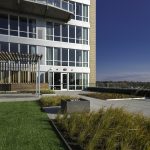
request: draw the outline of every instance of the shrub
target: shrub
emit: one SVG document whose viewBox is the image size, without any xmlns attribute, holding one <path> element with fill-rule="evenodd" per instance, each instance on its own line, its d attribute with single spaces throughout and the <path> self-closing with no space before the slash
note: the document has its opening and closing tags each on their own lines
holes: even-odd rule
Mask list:
<svg viewBox="0 0 150 150">
<path fill-rule="evenodd" d="M 40 92 L 40 94 L 54 94 L 55 92 L 53 90 L 47 89 L 41 89 Z M 23 91 L 17 91 L 20 93 L 36 93 L 36 90 L 25 90 Z"/>
<path fill-rule="evenodd" d="M 47 97 L 43 97 L 40 99 L 40 103 L 42 107 L 55 106 L 57 106 L 61 104 L 61 100 L 68 101 L 66 100 L 76 99 L 74 97 L 66 96 L 45 96 Z"/>
<path fill-rule="evenodd" d="M 54 94 L 56 93 L 52 90 L 49 89 L 45 90 L 41 90 L 41 92 L 39 93 L 44 94 Z"/>
<path fill-rule="evenodd" d="M 100 150 L 98 149 L 107 150 L 117 150 L 115 149 L 122 150 L 149 150 L 150 146 L 150 119 L 138 114 L 133 114 L 125 111 L 121 108 L 115 108 L 117 109 L 110 108 L 106 110 L 102 109 L 98 112 L 97 113 L 91 112 L 93 113 L 77 114 L 70 114 L 68 118 L 66 114 L 64 117 L 57 117 L 57 119 L 59 126 L 67 131 L 69 135 L 72 139 L 76 139 L 77 143 L 81 145 L 83 149 L 88 150 Z"/>
</svg>

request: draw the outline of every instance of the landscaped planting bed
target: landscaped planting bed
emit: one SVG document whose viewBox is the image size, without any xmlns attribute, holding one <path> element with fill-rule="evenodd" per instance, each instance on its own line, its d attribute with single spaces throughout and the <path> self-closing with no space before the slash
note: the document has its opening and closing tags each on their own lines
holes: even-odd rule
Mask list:
<svg viewBox="0 0 150 150">
<path fill-rule="evenodd" d="M 75 114 L 66 115 L 62 116 L 58 116 L 56 120 L 56 123 L 58 127 L 64 136 L 71 138 L 73 142 L 80 145 L 82 149 L 87 150 L 149 150 L 150 148 L 150 119 L 148 118 L 143 117 L 142 115 L 134 114 L 129 113 L 120 108 L 112 109 L 114 108 L 110 108 L 106 110 L 102 109 L 98 111 L 100 112 L 95 113 Z"/>
<path fill-rule="evenodd" d="M 40 106 L 36 103 L 38 102 L 13 102 L 9 103 L 0 103 L 0 150 L 63 150 L 65 149 L 62 143 L 57 136 L 49 122 L 49 120 L 46 114 L 40 111 Z"/>
<path fill-rule="evenodd" d="M 48 89 L 41 89 L 40 92 L 40 94 L 55 94 L 55 91 Z M 36 93 L 36 90 L 25 90 L 23 91 L 18 91 L 18 93 Z"/>
<path fill-rule="evenodd" d="M 48 97 L 50 96 L 44 96 L 46 97 L 42 97 L 40 100 L 40 103 L 42 107 L 58 106 L 62 105 L 61 104 L 61 101 L 67 101 L 72 99 L 76 99 L 78 98 L 67 96 L 54 96 Z"/>
<path fill-rule="evenodd" d="M 81 95 L 91 97 L 103 100 L 112 99 L 116 99 L 131 98 L 139 98 L 139 96 L 131 95 L 124 94 L 114 93 L 90 93 L 86 94 L 83 94 Z"/>
</svg>

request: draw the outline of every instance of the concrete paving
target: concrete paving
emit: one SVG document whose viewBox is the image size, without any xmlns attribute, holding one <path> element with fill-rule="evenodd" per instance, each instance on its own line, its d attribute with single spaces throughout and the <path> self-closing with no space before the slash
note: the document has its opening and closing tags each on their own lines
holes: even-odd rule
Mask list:
<svg viewBox="0 0 150 150">
<path fill-rule="evenodd" d="M 119 108 L 121 107 L 130 112 L 136 113 L 140 113 L 144 115 L 145 116 L 150 117 L 150 99 L 146 99 L 132 100 L 133 99 L 129 100 L 118 100 L 112 101 L 114 100 L 110 101 L 100 100 L 95 98 L 85 97 L 87 96 L 82 96 L 80 95 L 81 98 L 86 99 L 90 101 L 90 110 L 93 111 L 97 111 L 101 108 L 108 108 L 110 107 L 115 108 L 119 107 Z M 76 92 L 72 91 L 74 92 L 58 92 L 57 94 L 63 95 L 76 96 L 80 96 L 77 94 L 87 93 L 89 93 L 85 91 L 81 92 Z"/>
<path fill-rule="evenodd" d="M 93 98 L 82 96 L 81 97 L 86 99 L 89 100 L 90 100 L 90 105 L 91 111 L 97 111 L 101 108 L 111 108 L 109 107 L 115 108 L 119 107 L 120 109 L 120 107 L 125 109 L 126 110 L 130 112 L 136 113 L 140 113 L 144 115 L 145 116 L 150 117 L 150 99 L 142 100 L 144 99 L 138 100 L 126 100 L 110 101 L 101 100 Z"/>
</svg>

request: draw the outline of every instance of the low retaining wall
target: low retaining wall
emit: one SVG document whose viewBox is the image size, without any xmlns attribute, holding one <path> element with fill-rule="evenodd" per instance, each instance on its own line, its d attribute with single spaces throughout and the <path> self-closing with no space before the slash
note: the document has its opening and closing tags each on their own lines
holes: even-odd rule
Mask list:
<svg viewBox="0 0 150 150">
<path fill-rule="evenodd" d="M 150 90 L 148 89 L 132 89 L 118 88 L 101 88 L 93 87 L 89 87 L 88 86 L 87 91 L 98 92 L 114 93 L 117 93 L 126 94 L 139 96 L 150 97 Z"/>
<path fill-rule="evenodd" d="M 30 83 L 32 84 L 23 83 L 21 84 L 0 84 L 0 91 L 24 91 L 31 90 L 35 90 L 36 86 L 37 85 Z M 48 89 L 48 84 L 45 84 L 41 83 L 40 85 L 41 89 Z"/>
</svg>

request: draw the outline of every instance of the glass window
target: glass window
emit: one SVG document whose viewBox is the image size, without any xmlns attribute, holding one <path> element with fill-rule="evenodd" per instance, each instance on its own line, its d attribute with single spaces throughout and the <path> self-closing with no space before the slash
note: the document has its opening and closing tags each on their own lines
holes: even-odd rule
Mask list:
<svg viewBox="0 0 150 150">
<path fill-rule="evenodd" d="M 69 28 L 69 42 L 71 43 L 75 43 L 75 26 L 70 25 Z"/>
<path fill-rule="evenodd" d="M 60 48 L 54 48 L 54 65 L 56 66 L 60 66 Z"/>
<path fill-rule="evenodd" d="M 83 21 L 88 22 L 88 6 L 87 5 L 83 5 Z"/>
<path fill-rule="evenodd" d="M 62 8 L 62 9 L 69 10 L 69 4 L 67 0 L 63 0 L 62 2 L 61 0 Z"/>
<path fill-rule="evenodd" d="M 37 2 L 42 3 L 46 3 L 46 0 L 37 0 Z"/>
<path fill-rule="evenodd" d="M 70 6 L 69 9 L 71 11 L 74 13 L 74 15 L 71 16 L 71 19 L 75 19 L 75 7 L 75 2 L 69 1 L 71 2 L 69 3 L 73 5 L 70 5 Z"/>
<path fill-rule="evenodd" d="M 53 40 L 53 34 L 54 36 L 53 31 L 53 23 L 51 22 L 47 22 L 46 29 L 47 34 L 46 32 L 47 36 L 47 40 Z"/>
<path fill-rule="evenodd" d="M 58 0 L 54 0 L 54 6 L 60 7 L 60 2 L 62 1 Z"/>
<path fill-rule="evenodd" d="M 53 65 L 53 48 L 51 47 L 47 47 L 46 54 L 46 61 L 47 65 Z"/>
<path fill-rule="evenodd" d="M 56 23 L 54 25 L 54 40 L 56 41 L 60 41 L 60 24 Z"/>
<path fill-rule="evenodd" d="M 20 24 L 19 28 L 20 26 L 20 36 L 23 37 L 27 37 L 27 18 L 23 18 L 21 16 L 19 20 L 19 26 Z"/>
<path fill-rule="evenodd" d="M 74 49 L 70 49 L 69 52 L 69 66 L 75 66 L 75 50 Z"/>
<path fill-rule="evenodd" d="M 10 43 L 10 52 L 15 53 L 19 52 L 18 51 L 18 44 L 16 43 Z"/>
<path fill-rule="evenodd" d="M 82 90 L 82 74 L 80 73 L 76 73 L 76 90 Z"/>
<path fill-rule="evenodd" d="M 48 0 L 48 3 L 52 5 L 54 5 L 54 0 Z"/>
<path fill-rule="evenodd" d="M 9 50 L 8 43 L 6 42 L 0 42 L 0 52 L 4 51 L 2 52 L 8 52 Z"/>
<path fill-rule="evenodd" d="M 10 35 L 17 36 L 18 36 L 18 17 L 16 16 L 10 16 Z"/>
<path fill-rule="evenodd" d="M 25 44 L 20 44 L 20 53 L 23 54 L 28 54 L 28 46 Z M 27 63 L 27 59 L 20 62 L 23 64 L 24 62 L 24 64 Z"/>
<path fill-rule="evenodd" d="M 75 90 L 75 73 L 69 73 L 69 90 Z"/>
<path fill-rule="evenodd" d="M 82 44 L 82 27 L 76 27 L 76 43 Z"/>
<path fill-rule="evenodd" d="M 88 85 L 88 74 L 83 74 L 83 86 L 85 89 Z"/>
<path fill-rule="evenodd" d="M 88 28 L 83 28 L 83 44 L 87 44 L 88 46 Z"/>
<path fill-rule="evenodd" d="M 76 3 L 76 20 L 81 20 L 82 22 L 82 4 L 80 3 Z"/>
<path fill-rule="evenodd" d="M 61 74 L 59 73 L 54 73 L 54 90 L 60 90 L 61 89 L 61 85 L 60 87 L 61 83 Z"/>
<path fill-rule="evenodd" d="M 29 45 L 29 54 L 36 54 L 36 46 L 32 45 Z"/>
<path fill-rule="evenodd" d="M 0 34 L 4 34 L 7 35 L 8 33 L 8 15 L 2 14 L 0 14 Z"/>
<path fill-rule="evenodd" d="M 80 50 L 76 50 L 76 66 L 78 67 L 82 67 L 82 51 Z"/>
<path fill-rule="evenodd" d="M 48 80 L 49 84 L 49 88 L 52 89 L 53 89 L 53 72 L 49 72 L 49 82 Z"/>
<path fill-rule="evenodd" d="M 62 66 L 68 66 L 68 49 L 62 49 Z"/>
<path fill-rule="evenodd" d="M 36 38 L 36 20 L 34 19 L 29 19 L 29 37 L 32 38 Z"/>
<path fill-rule="evenodd" d="M 62 41 L 64 42 L 68 42 L 68 25 L 62 25 Z"/>
<path fill-rule="evenodd" d="M 28 46 L 25 44 L 20 44 L 20 53 L 27 54 L 28 54 Z"/>
<path fill-rule="evenodd" d="M 83 51 L 83 67 L 88 67 L 88 51 Z"/>
</svg>

